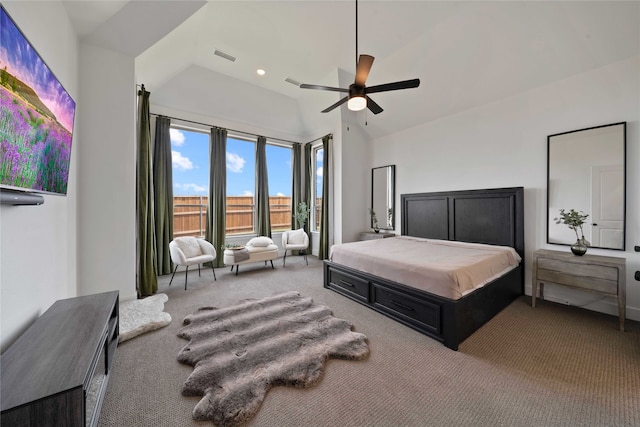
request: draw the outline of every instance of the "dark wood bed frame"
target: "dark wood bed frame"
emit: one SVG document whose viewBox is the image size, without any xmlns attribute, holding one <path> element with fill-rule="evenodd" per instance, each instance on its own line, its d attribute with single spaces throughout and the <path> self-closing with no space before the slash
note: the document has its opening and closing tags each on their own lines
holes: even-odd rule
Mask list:
<svg viewBox="0 0 640 427">
<path fill-rule="evenodd" d="M 458 345 L 524 292 L 524 220 L 523 187 L 411 194 L 401 194 L 402 235 L 437 239 L 500 245 L 514 247 L 523 260 L 516 269 L 457 300 L 449 299 L 325 260 L 324 265 L 324 286 L 442 342 L 447 347 L 457 351 Z"/>
</svg>

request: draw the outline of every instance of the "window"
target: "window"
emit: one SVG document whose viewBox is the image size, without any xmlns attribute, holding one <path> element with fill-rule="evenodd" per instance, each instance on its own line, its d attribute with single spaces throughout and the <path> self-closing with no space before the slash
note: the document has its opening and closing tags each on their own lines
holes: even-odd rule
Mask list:
<svg viewBox="0 0 640 427">
<path fill-rule="evenodd" d="M 272 232 L 277 231 L 282 231 L 291 229 L 292 212 L 292 148 L 276 145 L 266 144 L 266 154 L 269 188 L 269 204 L 271 228 Z"/>
<path fill-rule="evenodd" d="M 312 213 L 313 216 L 312 221 L 312 231 L 319 231 L 320 227 L 323 195 L 322 193 L 323 181 L 323 155 L 324 151 L 322 145 L 321 145 L 313 149 L 313 153 L 315 176 L 315 184 L 313 187 L 314 196 L 312 202 L 313 206 Z"/>
<path fill-rule="evenodd" d="M 255 155 L 256 145 L 254 141 L 236 138 L 228 137 L 227 142 L 226 165 L 227 170 L 226 185 L 226 235 L 255 233 Z"/>
<path fill-rule="evenodd" d="M 174 200 L 174 237 L 187 236 L 204 237 L 205 233 L 208 198 L 209 168 L 209 137 L 208 133 L 187 130 L 172 126 L 170 130 L 172 158 L 173 188 Z"/>
<path fill-rule="evenodd" d="M 170 131 L 171 140 L 174 204 L 174 237 L 187 236 L 204 237 L 206 230 L 206 216 L 208 207 L 209 179 L 209 146 L 210 136 L 208 132 L 192 130 L 177 126 L 171 126 Z M 226 235 L 235 235 L 255 233 L 255 186 L 256 182 L 255 159 L 256 141 L 228 136 L 227 141 L 226 166 L 227 170 L 226 185 Z M 270 216 L 273 232 L 291 229 L 292 148 L 268 143 L 266 149 L 267 168 L 269 176 Z"/>
</svg>

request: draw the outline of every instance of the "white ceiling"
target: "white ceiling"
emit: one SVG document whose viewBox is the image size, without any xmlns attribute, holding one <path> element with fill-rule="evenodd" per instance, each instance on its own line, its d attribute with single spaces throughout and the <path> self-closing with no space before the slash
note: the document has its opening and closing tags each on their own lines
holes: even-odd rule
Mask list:
<svg viewBox="0 0 640 427">
<path fill-rule="evenodd" d="M 369 130 L 375 137 L 453 114 L 608 64 L 640 55 L 640 1 L 588 1 L 550 2 L 532 1 L 491 2 L 359 0 L 358 51 L 376 57 L 367 86 L 418 77 L 422 82 L 420 88 L 371 95 L 386 110 L 379 115 L 368 114 Z M 204 91 L 217 81 L 233 81 L 262 95 L 275 92 L 280 103 L 306 103 L 311 97 L 325 108 L 339 99 L 338 93 L 304 90 L 283 81 L 287 76 L 304 83 L 344 86 L 350 82 L 338 82 L 339 71 L 355 72 L 355 1 L 301 1 L 63 1 L 73 24 L 83 41 L 112 49 L 136 57 L 136 78 L 162 99 L 162 92 L 175 93 L 176 81 Z M 207 116 L 206 105 L 190 106 L 187 100 L 180 107 Z M 233 63 L 213 55 L 214 48 L 238 57 Z M 255 73 L 260 66 L 268 73 L 262 78 Z"/>
</svg>

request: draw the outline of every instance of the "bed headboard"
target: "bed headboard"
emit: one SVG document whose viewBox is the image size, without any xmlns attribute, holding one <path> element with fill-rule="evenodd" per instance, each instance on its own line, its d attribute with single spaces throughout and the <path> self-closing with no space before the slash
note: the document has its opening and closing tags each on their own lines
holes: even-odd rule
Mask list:
<svg viewBox="0 0 640 427">
<path fill-rule="evenodd" d="M 524 260 L 524 218 L 523 187 L 443 192 L 401 194 L 401 234 L 416 237 L 510 246 L 515 249 Z"/>
</svg>

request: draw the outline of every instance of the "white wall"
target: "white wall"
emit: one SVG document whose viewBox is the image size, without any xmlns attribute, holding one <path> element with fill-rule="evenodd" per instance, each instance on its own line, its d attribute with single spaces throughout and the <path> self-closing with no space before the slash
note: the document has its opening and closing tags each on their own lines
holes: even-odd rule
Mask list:
<svg viewBox="0 0 640 427">
<path fill-rule="evenodd" d="M 45 203 L 40 206 L 17 206 L 0 205 L 0 258 L 1 348 L 2 352 L 43 312 L 56 300 L 75 296 L 77 291 L 76 264 L 76 238 L 78 186 L 78 150 L 82 143 L 75 133 L 73 140 L 68 191 L 67 197 L 44 195 Z M 79 105 L 76 114 L 76 128 L 83 115 L 82 105 L 78 101 L 78 43 L 64 8 L 60 2 L 41 2 L 35 7 L 29 2 L 3 1 L 4 7 L 62 84 Z"/>
<path fill-rule="evenodd" d="M 121 300 L 134 298 L 136 294 L 136 102 L 134 59 L 111 50 L 80 43 L 80 104 L 84 110 L 77 140 L 81 142 L 78 152 L 80 178 L 78 188 L 78 293 L 83 295 L 114 290 L 119 290 Z"/>
<path fill-rule="evenodd" d="M 400 206 L 400 195 L 404 193 L 523 186 L 525 190 L 525 261 L 527 294 L 531 292 L 531 261 L 533 250 L 544 247 L 566 252 L 567 246 L 546 245 L 546 135 L 627 120 L 627 252 L 590 249 L 588 253 L 627 257 L 627 317 L 640 321 L 640 282 L 633 281 L 633 272 L 640 269 L 640 254 L 633 252 L 633 245 L 640 245 L 640 57 L 628 60 L 570 78 L 491 104 L 373 141 L 372 165 L 396 164 L 396 205 Z M 615 299 L 550 286 L 545 291 L 546 298 L 616 315 L 617 307 Z M 354 204 L 344 210 L 362 208 Z"/>
</svg>

